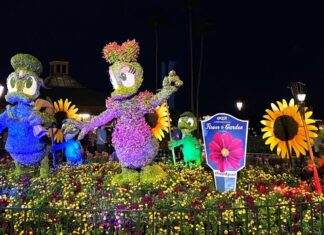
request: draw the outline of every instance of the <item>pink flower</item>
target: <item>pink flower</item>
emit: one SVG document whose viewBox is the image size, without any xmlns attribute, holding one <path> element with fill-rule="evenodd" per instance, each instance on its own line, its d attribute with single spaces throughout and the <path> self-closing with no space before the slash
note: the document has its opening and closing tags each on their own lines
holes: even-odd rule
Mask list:
<svg viewBox="0 0 324 235">
<path fill-rule="evenodd" d="M 244 156 L 244 152 L 242 146 L 242 141 L 241 139 L 233 138 L 232 135 L 227 132 L 223 134 L 217 133 L 214 135 L 213 139 L 214 140 L 209 143 L 209 147 L 211 151 L 210 158 L 210 160 L 218 165 L 218 169 L 222 172 L 226 171 L 229 167 L 236 169 L 240 168 L 240 161 L 243 157 Z"/>
</svg>

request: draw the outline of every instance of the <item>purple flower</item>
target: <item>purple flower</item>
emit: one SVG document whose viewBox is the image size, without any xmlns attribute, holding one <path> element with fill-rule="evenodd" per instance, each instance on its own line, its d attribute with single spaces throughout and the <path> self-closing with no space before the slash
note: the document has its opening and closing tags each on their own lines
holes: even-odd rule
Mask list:
<svg viewBox="0 0 324 235">
<path fill-rule="evenodd" d="M 119 204 L 117 207 L 118 212 L 119 211 L 121 211 L 125 210 L 125 206 L 123 204 Z"/>
</svg>

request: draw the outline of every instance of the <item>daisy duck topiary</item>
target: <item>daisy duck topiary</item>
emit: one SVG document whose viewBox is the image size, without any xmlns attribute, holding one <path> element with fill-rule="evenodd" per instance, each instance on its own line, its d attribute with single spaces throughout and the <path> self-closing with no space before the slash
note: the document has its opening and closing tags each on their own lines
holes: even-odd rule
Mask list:
<svg viewBox="0 0 324 235">
<path fill-rule="evenodd" d="M 42 71 L 42 65 L 40 61 L 32 55 L 26 54 L 17 54 L 11 58 L 11 64 L 14 70 L 7 78 L 7 87 L 8 91 L 5 97 L 6 100 L 9 104 L 4 112 L 0 116 L 0 133 L 6 128 L 8 128 L 8 136 L 5 147 L 7 151 L 15 161 L 16 165 L 16 173 L 21 173 L 22 166 L 32 166 L 37 165 L 47 156 L 46 135 L 45 137 L 46 132 L 45 128 L 50 126 L 54 121 L 53 116 L 49 113 L 35 108 L 35 102 L 34 102 L 39 95 L 39 90 L 43 83 L 42 79 L 39 77 Z M 44 168 L 48 167 L 47 163 L 48 159 L 45 159 Z"/>
<path fill-rule="evenodd" d="M 110 65 L 109 70 L 110 80 L 114 89 L 110 96 L 106 101 L 107 110 L 91 120 L 89 123 L 75 123 L 81 130 L 79 139 L 83 138 L 85 134 L 97 127 L 104 125 L 116 118 L 115 128 L 112 134 L 112 142 L 120 162 L 123 169 L 121 174 L 117 176 L 115 182 L 127 183 L 129 178 L 136 179 L 136 174 L 133 170 L 140 170 L 152 162 L 153 159 L 157 154 L 159 146 L 157 141 L 152 133 L 151 128 L 146 121 L 144 115 L 154 112 L 155 108 L 164 103 L 183 83 L 173 70 L 168 76 L 164 78 L 162 89 L 156 94 L 146 91 L 136 94 L 143 81 L 143 67 L 136 61 L 139 54 L 139 44 L 134 40 L 129 40 L 120 45 L 115 42 L 107 44 L 103 50 L 103 56 Z"/>
</svg>

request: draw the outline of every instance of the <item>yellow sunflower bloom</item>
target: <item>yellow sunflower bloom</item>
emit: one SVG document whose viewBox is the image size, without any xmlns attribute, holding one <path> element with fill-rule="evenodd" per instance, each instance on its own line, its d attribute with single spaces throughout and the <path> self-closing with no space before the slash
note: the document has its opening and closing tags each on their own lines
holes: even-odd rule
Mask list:
<svg viewBox="0 0 324 235">
<path fill-rule="evenodd" d="M 303 122 L 300 114 L 298 111 L 298 106 L 294 104 L 294 100 L 292 98 L 289 103 L 289 105 L 285 99 L 281 100 L 283 102 L 277 101 L 277 105 L 271 102 L 271 109 L 266 109 L 266 114 L 262 117 L 265 119 L 260 122 L 266 127 L 262 128 L 263 135 L 263 139 L 266 139 L 265 144 L 270 146 L 271 152 L 276 147 L 277 147 L 276 151 L 278 156 L 282 156 L 283 158 L 291 156 L 292 151 L 293 149 L 298 158 L 301 154 L 306 156 L 306 150 L 308 149 L 305 131 L 303 127 Z M 308 131 L 310 137 L 313 138 L 318 135 L 313 131 L 317 131 L 317 127 L 311 124 L 315 124 L 315 120 L 311 119 L 312 113 L 305 108 L 305 118 L 306 128 Z"/>
<path fill-rule="evenodd" d="M 168 132 L 169 132 L 170 120 L 169 114 L 168 107 L 166 103 L 164 103 L 160 106 L 156 107 L 155 111 L 155 115 L 157 120 L 155 125 L 151 130 L 154 136 L 160 141 L 165 137 L 163 136 L 165 136 L 163 131 Z"/>
<path fill-rule="evenodd" d="M 65 119 L 74 119 L 80 122 L 80 118 L 78 114 L 77 115 L 78 110 L 79 109 L 74 106 L 76 105 L 71 105 L 71 101 L 67 100 L 66 98 L 63 102 L 63 98 L 59 100 L 54 102 L 54 106 L 55 112 L 54 116 L 57 122 L 57 126 L 53 129 L 55 142 L 59 143 L 63 142 L 64 136 L 63 138 L 63 134 L 61 130 L 62 125 L 62 121 Z M 49 136 L 51 136 L 53 130 L 49 130 Z"/>
</svg>

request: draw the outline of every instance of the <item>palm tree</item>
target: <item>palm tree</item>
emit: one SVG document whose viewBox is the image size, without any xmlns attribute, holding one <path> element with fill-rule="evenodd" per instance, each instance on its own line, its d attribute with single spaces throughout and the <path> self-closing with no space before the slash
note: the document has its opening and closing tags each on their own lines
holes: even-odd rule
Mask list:
<svg viewBox="0 0 324 235">
<path fill-rule="evenodd" d="M 214 26 L 209 20 L 204 18 L 204 19 L 201 20 L 198 27 L 200 34 L 200 49 L 199 64 L 197 77 L 196 96 L 196 116 L 198 119 L 199 115 L 199 103 L 200 87 L 202 75 L 203 62 L 204 56 L 204 41 L 206 33 L 213 31 L 214 27 Z M 200 131 L 199 127 L 198 129 L 198 133 Z"/>
<path fill-rule="evenodd" d="M 149 17 L 148 20 L 149 25 L 154 29 L 155 43 L 155 88 L 157 91 L 158 87 L 159 69 L 159 60 L 158 62 L 159 56 L 159 33 L 158 35 L 159 28 L 160 28 L 166 25 L 166 18 L 160 15 L 160 14 L 156 14 Z"/>
<path fill-rule="evenodd" d="M 198 0 L 186 0 L 185 4 L 185 8 L 188 14 L 189 37 L 189 41 L 190 61 L 190 82 L 191 106 L 191 110 L 194 114 L 195 113 L 194 96 L 194 71 L 193 52 L 193 11 L 197 9 L 200 5 L 200 1 Z"/>
</svg>

